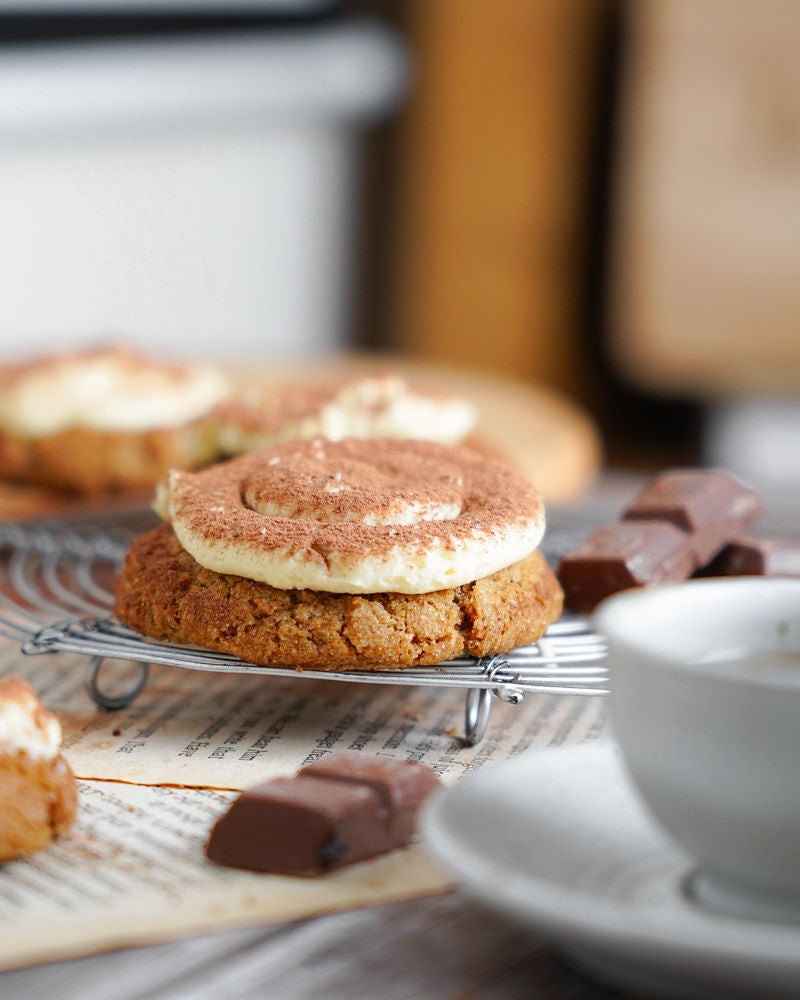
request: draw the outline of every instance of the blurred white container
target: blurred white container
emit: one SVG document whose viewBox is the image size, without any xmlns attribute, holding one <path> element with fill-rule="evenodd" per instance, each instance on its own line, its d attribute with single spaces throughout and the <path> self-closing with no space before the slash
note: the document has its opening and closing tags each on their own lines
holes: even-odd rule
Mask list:
<svg viewBox="0 0 800 1000">
<path fill-rule="evenodd" d="M 329 351 L 344 343 L 348 321 L 357 196 L 359 127 L 396 105 L 407 81 L 405 50 L 394 34 L 375 23 L 359 22 L 176 40 L 25 46 L 0 52 L 0 352 L 9 356 L 119 334 L 140 347 L 234 359 Z"/>
</svg>

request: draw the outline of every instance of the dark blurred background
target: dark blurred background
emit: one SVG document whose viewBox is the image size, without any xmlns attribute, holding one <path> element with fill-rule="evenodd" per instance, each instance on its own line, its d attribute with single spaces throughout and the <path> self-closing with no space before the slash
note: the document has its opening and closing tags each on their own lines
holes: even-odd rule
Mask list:
<svg viewBox="0 0 800 1000">
<path fill-rule="evenodd" d="M 800 10 L 791 0 L 656 0 L 628 4 L 609 0 L 352 0 L 348 2 L 69 4 L 43 0 L 29 5 L 0 4 L 0 137 L 0 346 L 10 354 L 87 340 L 114 330 L 147 349 L 168 344 L 187 354 L 259 359 L 387 349 L 552 387 L 593 414 L 611 466 L 641 469 L 701 461 L 729 465 L 749 478 L 790 487 L 800 482 Z"/>
</svg>

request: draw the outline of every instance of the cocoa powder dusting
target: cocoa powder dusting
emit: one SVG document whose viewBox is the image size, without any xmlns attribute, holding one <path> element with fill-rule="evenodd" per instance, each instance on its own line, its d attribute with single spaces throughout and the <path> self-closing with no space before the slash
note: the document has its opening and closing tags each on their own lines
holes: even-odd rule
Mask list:
<svg viewBox="0 0 800 1000">
<path fill-rule="evenodd" d="M 543 519 L 543 506 L 539 496 L 519 473 L 467 449 L 424 441 L 373 439 L 325 442 L 325 460 L 318 459 L 319 440 L 280 444 L 264 451 L 252 453 L 196 473 L 181 472 L 174 478 L 173 497 L 179 516 L 186 519 L 190 528 L 209 541 L 235 541 L 262 551 L 321 552 L 329 549 L 345 556 L 384 555 L 398 548 L 412 551 L 434 547 L 457 547 L 460 541 L 495 533 L 499 534 L 523 522 Z M 353 520 L 322 521 L 307 517 L 266 517 L 248 506 L 251 483 L 257 496 L 302 511 L 327 481 L 348 487 L 325 500 L 329 509 L 340 514 L 349 513 Z M 460 514 L 453 519 L 375 526 L 363 524 L 364 515 L 384 513 L 389 505 L 420 500 L 460 504 Z M 275 495 L 270 497 L 270 484 L 275 484 Z"/>
</svg>

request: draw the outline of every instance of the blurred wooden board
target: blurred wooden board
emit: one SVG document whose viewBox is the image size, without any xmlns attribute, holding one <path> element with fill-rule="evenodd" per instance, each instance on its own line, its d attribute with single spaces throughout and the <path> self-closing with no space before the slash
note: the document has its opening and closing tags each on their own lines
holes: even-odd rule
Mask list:
<svg viewBox="0 0 800 1000">
<path fill-rule="evenodd" d="M 569 391 L 581 391 L 578 338 L 583 244 L 583 216 L 593 105 L 591 89 L 605 0 L 506 0 L 495 4 L 480 0 L 414 0 L 402 6 L 402 28 L 411 41 L 415 57 L 415 82 L 400 130 L 389 322 L 392 345 L 444 364 L 454 360 L 504 374 L 530 376 Z"/>
<path fill-rule="evenodd" d="M 617 190 L 616 251 L 611 349 L 618 365 L 638 384 L 651 389 L 706 397 L 745 391 L 796 390 L 800 387 L 800 61 L 800 10 L 794 0 L 653 0 L 628 6 L 631 19 Z"/>
<path fill-rule="evenodd" d="M 57 491 L 30 485 L 7 482 L 0 480 L 0 520 L 7 521 L 18 520 L 43 515 L 61 510 L 72 501 Z"/>
<path fill-rule="evenodd" d="M 0 480 L 0 522 L 22 521 L 63 515 L 78 517 L 91 517 L 99 513 L 108 514 L 135 512 L 148 507 L 152 500 L 153 490 L 148 490 L 117 494 L 106 497 L 87 498 L 44 487 L 8 482 Z"/>
</svg>

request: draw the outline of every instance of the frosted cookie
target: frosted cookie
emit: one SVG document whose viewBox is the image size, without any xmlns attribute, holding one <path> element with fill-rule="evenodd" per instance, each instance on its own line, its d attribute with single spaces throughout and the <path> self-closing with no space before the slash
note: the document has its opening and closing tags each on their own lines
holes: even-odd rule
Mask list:
<svg viewBox="0 0 800 1000">
<path fill-rule="evenodd" d="M 46 357 L 26 363 L 0 367 L 0 474 L 2 478 L 70 490 L 82 494 L 95 494 L 153 486 L 173 467 L 193 468 L 212 460 L 218 453 L 218 423 L 214 408 L 228 393 L 227 381 L 216 369 L 200 366 L 167 365 L 140 357 L 119 348 L 101 348 L 75 354 Z"/>
<path fill-rule="evenodd" d="M 349 438 L 406 438 L 430 440 L 448 444 L 463 442 L 472 432 L 478 419 L 475 407 L 464 399 L 427 387 L 415 385 L 398 375 L 374 375 L 347 379 L 307 381 L 284 385 L 269 392 L 251 389 L 221 405 L 219 411 L 221 426 L 220 442 L 222 451 L 228 455 L 237 455 L 261 449 L 285 441 L 319 436 L 331 440 Z"/>
<path fill-rule="evenodd" d="M 522 476 L 469 450 L 419 441 L 313 439 L 276 446 L 196 473 L 173 472 L 158 499 L 158 510 L 167 523 L 134 541 L 117 584 L 116 615 L 143 634 L 224 650 L 254 663 L 346 670 L 432 664 L 463 654 L 486 655 L 535 641 L 561 612 L 561 589 L 538 549 L 544 528 L 544 511 L 538 494 Z"/>
<path fill-rule="evenodd" d="M 41 706 L 33 690 L 28 683 L 19 678 L 0 679 L 0 861 L 44 848 L 57 836 L 69 828 L 75 819 L 77 799 L 76 784 L 69 766 L 60 752 L 61 728 L 55 716 Z"/>
</svg>

